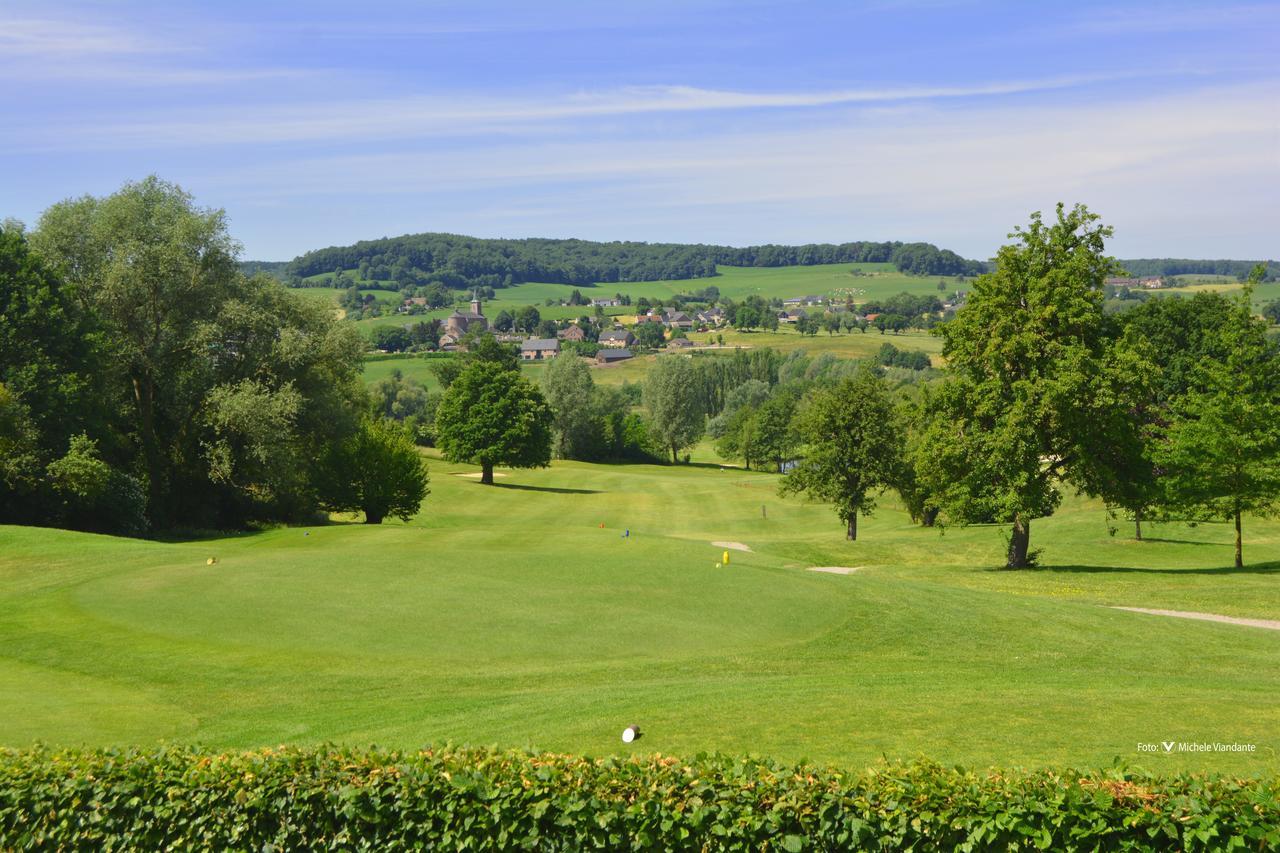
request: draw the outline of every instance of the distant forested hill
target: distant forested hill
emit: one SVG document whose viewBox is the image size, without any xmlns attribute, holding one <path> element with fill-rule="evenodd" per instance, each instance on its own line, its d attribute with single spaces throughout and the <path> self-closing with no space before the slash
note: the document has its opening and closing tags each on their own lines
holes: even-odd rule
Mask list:
<svg viewBox="0 0 1280 853">
<path fill-rule="evenodd" d="M 1119 261 L 1132 276 L 1167 276 L 1188 274 L 1197 275 L 1225 275 L 1244 280 L 1255 265 L 1262 261 L 1221 259 L 1217 260 L 1162 258 L 1152 259 L 1130 259 Z M 1280 277 L 1280 262 L 1266 261 L 1269 279 Z"/>
<path fill-rule="evenodd" d="M 548 282 L 587 286 L 597 283 L 701 278 L 716 275 L 716 264 L 768 267 L 846 262 L 893 262 L 901 271 L 924 275 L 976 274 L 984 265 L 926 243 L 862 242 L 792 246 L 768 245 L 739 248 L 713 245 L 628 242 L 595 242 L 571 239 L 486 239 L 439 233 L 429 233 L 358 242 L 350 246 L 313 250 L 286 264 L 282 277 L 296 286 L 309 277 L 355 269 L 360 280 L 390 281 L 403 286 L 420 286 L 438 283 L 451 288 L 503 287 L 524 282 Z"/>
</svg>

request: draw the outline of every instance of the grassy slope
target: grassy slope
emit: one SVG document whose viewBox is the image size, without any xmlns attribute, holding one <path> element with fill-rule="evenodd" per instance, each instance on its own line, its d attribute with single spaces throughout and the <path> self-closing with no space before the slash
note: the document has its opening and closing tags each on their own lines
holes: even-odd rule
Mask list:
<svg viewBox="0 0 1280 853">
<path fill-rule="evenodd" d="M 533 304 L 545 319 L 572 319 L 592 312 L 589 307 L 545 306 L 545 299 L 566 299 L 577 288 L 586 298 L 603 298 L 622 293 L 634 297 L 665 298 L 715 285 L 723 296 L 739 300 L 753 294 L 782 298 L 812 294 L 824 295 L 851 290 L 856 301 L 888 297 L 904 291 L 921 294 L 937 293 L 937 282 L 944 279 L 952 292 L 958 287 L 954 278 L 921 277 L 909 276 L 896 272 L 890 264 L 833 264 L 793 267 L 763 268 L 720 267 L 720 274 L 712 278 L 684 280 L 617 283 L 603 283 L 594 288 L 547 283 L 528 283 L 496 291 L 496 298 L 485 303 L 485 315 L 495 316 L 502 310 L 512 311 L 519 306 Z M 386 316 L 358 322 L 362 327 L 408 322 L 411 318 L 399 316 Z M 445 318 L 452 309 L 440 309 L 421 316 Z M 311 288 L 318 293 L 330 293 L 335 300 L 339 291 L 332 288 Z M 631 308 L 606 309 L 612 314 L 630 314 Z M 854 268 L 866 272 L 862 277 L 849 275 Z"/>
<path fill-rule="evenodd" d="M 1280 524 L 1249 521 L 1248 571 L 1230 572 L 1230 534 L 1224 525 L 1162 526 L 1141 544 L 1108 535 L 1101 507 L 1070 499 L 1058 517 L 1033 525 L 1033 544 L 1044 548 L 1048 571 L 1011 573 L 988 569 L 999 561 L 1000 535 L 993 527 L 939 532 L 914 527 L 890 505 L 862 526 L 863 541 L 847 544 L 829 508 L 776 497 L 776 476 L 708 467 L 596 466 L 560 462 L 545 470 L 512 472 L 493 489 L 454 474 L 475 469 L 435 461 L 426 513 L 409 523 L 286 529 L 193 543 L 140 542 L 47 530 L 0 527 L 0 743 L 149 743 L 165 738 L 234 747 L 327 740 L 409 746 L 448 739 L 596 753 L 625 752 L 617 733 L 632 721 L 649 731 L 636 751 L 750 750 L 782 757 L 861 764 L 884 754 L 985 764 L 1108 763 L 1115 755 L 1154 768 L 1277 769 L 1280 632 L 1139 615 L 1097 606 L 1124 603 L 1280 619 Z M 1173 739 L 1256 741 L 1258 755 L 1138 755 L 1136 742 Z M 716 539 L 741 540 L 756 549 L 720 569 Z M 805 572 L 809 565 L 866 566 L 846 577 Z"/>
<path fill-rule="evenodd" d="M 941 340 L 923 331 L 910 331 L 898 335 L 890 334 L 882 335 L 874 330 L 829 336 L 824 332 L 814 336 L 801 336 L 791 328 L 783 327 L 777 332 L 739 332 L 730 330 L 719 333 L 724 337 L 724 347 L 695 351 L 695 357 L 717 357 L 731 355 L 731 347 L 771 347 L 780 351 L 802 350 L 812 356 L 828 352 L 841 357 L 856 358 L 872 356 L 888 341 L 903 350 L 921 350 L 931 353 L 935 364 L 941 364 Z M 431 366 L 439 361 L 405 354 L 404 356 L 367 362 L 364 371 L 365 381 L 372 382 L 389 376 L 394 369 L 433 390 L 440 390 Z M 639 355 L 629 361 L 607 366 L 592 365 L 593 377 L 597 383 L 619 385 L 626 381 L 639 382 L 658 355 Z M 523 372 L 536 381 L 546 366 L 535 363 L 522 365 Z M 709 344 L 716 334 L 692 333 L 688 336 L 700 345 Z"/>
</svg>

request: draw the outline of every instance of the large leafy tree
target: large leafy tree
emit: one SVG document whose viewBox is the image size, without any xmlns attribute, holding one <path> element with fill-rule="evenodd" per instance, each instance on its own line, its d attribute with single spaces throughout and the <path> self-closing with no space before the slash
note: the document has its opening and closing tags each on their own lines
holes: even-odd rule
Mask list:
<svg viewBox="0 0 1280 853">
<path fill-rule="evenodd" d="M 74 288 L 67 286 L 31 248 L 23 232 L 11 225 L 0 225 L 0 380 L 29 407 L 37 428 L 51 441 L 63 446 L 73 431 L 84 427 L 93 382 L 88 375 L 95 361 L 97 342 L 92 336 L 92 320 L 78 302 Z"/>
<path fill-rule="evenodd" d="M 1251 316 L 1247 294 L 1235 305 L 1231 321 L 1219 329 L 1222 357 L 1205 357 L 1195 367 L 1189 391 L 1172 401 L 1169 420 L 1154 455 L 1164 474 L 1164 486 L 1170 503 L 1191 512 L 1233 521 L 1235 530 L 1234 567 L 1243 567 L 1242 522 L 1243 513 L 1272 514 L 1280 507 L 1280 356 L 1265 336 L 1265 325 Z"/>
<path fill-rule="evenodd" d="M 857 540 L 857 515 L 871 513 L 875 507 L 875 492 L 894 484 L 901 457 L 903 436 L 897 422 L 894 402 L 885 383 L 870 367 L 864 367 L 832 388 L 812 392 L 796 415 L 795 428 L 804 445 L 803 458 L 783 479 L 780 489 L 781 494 L 802 493 L 815 499 L 832 503 L 840 520 L 846 525 L 846 535 L 849 540 Z"/>
<path fill-rule="evenodd" d="M 172 445 L 199 407 L 208 383 L 198 342 L 221 304 L 232 297 L 239 272 L 235 264 L 237 247 L 227 231 L 223 212 L 196 208 L 186 192 L 150 177 L 103 199 L 85 197 L 56 204 L 42 215 L 35 237 L 38 248 L 87 299 L 107 327 L 112 347 L 112 362 L 118 365 L 128 390 L 134 423 L 132 433 L 139 446 L 147 474 L 149 504 L 153 514 L 165 513 L 171 495 L 181 492 L 174 459 L 183 455 Z"/>
<path fill-rule="evenodd" d="M 354 329 L 337 323 L 325 306 L 300 298 L 264 276 L 246 279 L 235 265 L 236 244 L 227 233 L 222 212 L 196 207 L 190 196 L 174 185 L 150 177 L 105 198 L 84 197 L 54 205 L 42 217 L 31 243 L 67 282 L 100 329 L 105 351 L 95 366 L 94 380 L 119 402 L 112 423 L 127 445 L 129 466 L 144 474 L 151 522 L 157 527 L 234 525 L 255 517 L 294 517 L 315 508 L 316 498 L 310 464 L 332 443 L 346 438 L 358 422 L 362 344 Z"/>
<path fill-rule="evenodd" d="M 678 461 L 680 451 L 694 444 L 703 434 L 706 420 L 698 389 L 697 374 L 690 359 L 679 356 L 666 356 L 658 358 L 646 374 L 643 387 L 643 401 L 648 414 L 652 436 L 670 451 L 673 463 Z"/>
<path fill-rule="evenodd" d="M 472 462 L 482 467 L 482 483 L 493 484 L 493 468 L 498 465 L 510 467 L 543 467 L 549 464 L 554 420 L 551 411 L 540 389 L 501 362 L 476 360 L 467 365 L 448 387 L 436 412 L 436 442 L 448 460 L 456 462 Z"/>
<path fill-rule="evenodd" d="M 429 493 L 427 466 L 406 429 L 390 419 L 374 416 L 365 418 L 354 435 L 331 449 L 324 462 L 324 475 L 331 481 L 326 489 L 325 506 L 334 511 L 363 511 L 367 524 L 380 524 L 388 515 L 407 521 L 419 512 L 423 501 Z"/>
<path fill-rule="evenodd" d="M 1006 566 L 1016 569 L 1030 564 L 1030 526 L 1032 519 L 1052 514 L 1060 502 L 1059 481 L 1081 476 L 1085 459 L 1110 440 L 1106 429 L 1118 422 L 1114 409 L 1124 401 L 1117 389 L 1113 339 L 1107 333 L 1102 307 L 1104 278 L 1118 268 L 1105 253 L 1105 240 L 1112 232 L 1081 204 L 1068 211 L 1060 203 L 1052 223 L 1033 213 L 1029 226 L 1012 232 L 1013 242 L 999 249 L 995 271 L 977 278 L 965 307 L 949 322 L 938 327 L 952 376 L 931 401 L 935 407 L 924 442 L 932 451 L 918 472 L 930 497 L 954 522 L 996 521 L 1012 524 Z"/>
<path fill-rule="evenodd" d="M 1135 538 L 1141 540 L 1143 519 L 1164 517 L 1176 509 L 1163 466 L 1158 461 L 1174 403 L 1198 387 L 1197 376 L 1205 360 L 1221 360 L 1227 356 L 1227 330 L 1237 314 L 1231 300 L 1219 294 L 1199 293 L 1190 298 L 1152 299 L 1118 315 L 1120 340 L 1117 349 L 1117 359 L 1139 359 L 1127 368 L 1122 366 L 1116 373 L 1128 384 L 1123 393 L 1124 404 L 1116 413 L 1123 419 L 1109 430 L 1113 437 L 1087 458 L 1083 473 L 1087 491 L 1104 499 L 1109 506 L 1125 511 L 1134 522 Z"/>
</svg>

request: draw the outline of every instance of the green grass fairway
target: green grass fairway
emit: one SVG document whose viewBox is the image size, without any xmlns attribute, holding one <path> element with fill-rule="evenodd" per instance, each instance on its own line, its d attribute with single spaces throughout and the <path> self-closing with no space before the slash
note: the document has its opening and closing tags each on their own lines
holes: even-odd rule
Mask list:
<svg viewBox="0 0 1280 853">
<path fill-rule="evenodd" d="M 507 472 L 493 488 L 461 475 L 476 469 L 435 461 L 426 512 L 408 524 L 336 524 L 177 543 L 135 541 L 52 530 L 0 526 L 0 744 L 139 744 L 173 741 L 237 747 L 328 741 L 408 747 L 448 740 L 590 753 L 734 751 L 862 766 L 884 755 L 985 765 L 1108 764 L 1115 757 L 1153 770 L 1192 767 L 1237 772 L 1280 770 L 1280 632 L 1138 614 L 1101 607 L 1121 604 L 1280 619 L 1280 525 L 1249 519 L 1246 571 L 1232 572 L 1227 525 L 1153 525 L 1144 544 L 1109 534 L 1101 506 L 1069 499 L 1057 518 L 1032 524 L 1032 546 L 1044 548 L 1045 571 L 1000 572 L 1001 531 L 989 526 L 941 532 L 914 527 L 889 501 L 850 544 L 828 507 L 776 497 L 776 477 L 708 464 L 685 467 L 557 464 L 546 470 Z M 1257 743 L 1253 754 L 1139 754 L 1137 743 L 1171 740 Z M 713 539 L 747 543 L 725 567 Z M 619 732 L 634 721 L 647 732 L 632 748 L 620 743 Z M 848 577 L 807 571 L 810 566 L 862 566 Z"/>
</svg>

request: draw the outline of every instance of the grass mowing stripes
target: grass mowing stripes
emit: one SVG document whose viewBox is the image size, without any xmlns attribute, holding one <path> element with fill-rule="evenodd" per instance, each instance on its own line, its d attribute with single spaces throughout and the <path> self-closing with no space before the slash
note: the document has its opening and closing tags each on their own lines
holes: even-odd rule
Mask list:
<svg viewBox="0 0 1280 853">
<path fill-rule="evenodd" d="M 776 496 L 776 475 L 706 466 L 554 464 L 549 469 L 511 472 L 493 488 L 461 475 L 476 469 L 433 459 L 431 496 L 413 521 L 373 527 L 345 522 L 183 542 L 146 542 L 44 529 L 0 527 L 0 744 L 119 746 L 181 741 L 231 749 L 328 742 L 412 747 L 446 740 L 592 754 L 746 752 L 860 767 L 883 756 L 1010 766 L 1106 766 L 1116 757 L 1155 771 L 1274 772 L 1280 727 L 1280 632 L 1115 611 L 1106 604 L 1280 618 L 1280 524 L 1248 518 L 1245 571 L 1231 571 L 1231 530 L 1217 524 L 1151 526 L 1141 544 L 1110 533 L 1102 506 L 1070 497 L 1057 516 L 1032 524 L 1032 545 L 1044 548 L 1044 570 L 997 571 L 1003 545 L 998 527 L 928 530 L 913 526 L 889 497 L 849 544 L 829 507 Z M 1255 743 L 1253 753 L 1145 753 L 1137 745 L 1168 740 Z M 717 570 L 719 540 L 744 542 L 753 548 Z M 647 731 L 639 745 L 622 745 L 618 733 L 634 721 Z M 863 566 L 849 577 L 804 571 L 814 566 Z"/>
</svg>

